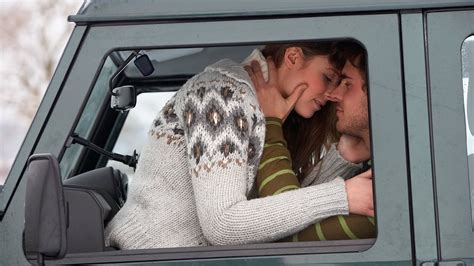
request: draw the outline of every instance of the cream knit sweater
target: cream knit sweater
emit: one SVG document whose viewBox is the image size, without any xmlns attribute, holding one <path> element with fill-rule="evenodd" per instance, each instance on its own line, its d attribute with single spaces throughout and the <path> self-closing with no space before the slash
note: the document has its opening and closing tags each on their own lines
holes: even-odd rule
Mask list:
<svg viewBox="0 0 474 266">
<path fill-rule="evenodd" d="M 159 113 L 150 130 L 147 143 L 143 148 L 134 178 L 129 188 L 128 200 L 106 228 L 106 244 L 122 249 L 133 249 L 211 245 L 231 245 L 273 241 L 297 232 L 310 224 L 330 216 L 348 214 L 347 196 L 343 179 L 336 176 L 347 171 L 350 164 L 344 161 L 336 152 L 327 164 L 332 168 L 320 171 L 334 180 L 325 183 L 264 198 L 252 199 L 255 178 L 264 143 L 265 129 L 265 120 L 260 108 L 249 77 L 240 64 L 224 59 L 208 67 L 185 84 Z"/>
</svg>

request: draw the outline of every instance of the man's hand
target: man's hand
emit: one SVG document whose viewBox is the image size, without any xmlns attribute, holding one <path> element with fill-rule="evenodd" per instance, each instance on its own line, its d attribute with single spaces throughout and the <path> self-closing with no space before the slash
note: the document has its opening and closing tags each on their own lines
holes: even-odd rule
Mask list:
<svg viewBox="0 0 474 266">
<path fill-rule="evenodd" d="M 260 64 L 256 61 L 252 61 L 251 66 L 246 66 L 244 67 L 251 79 L 257 92 L 259 102 L 265 116 L 278 118 L 284 121 L 293 109 L 297 101 L 306 87 L 299 87 L 295 89 L 291 95 L 286 98 L 282 95 L 278 86 L 278 75 L 276 67 L 270 56 L 267 60 L 269 74 L 268 81 L 265 81 L 261 69 Z"/>
<path fill-rule="evenodd" d="M 349 213 L 356 214 L 374 217 L 373 193 L 372 186 L 372 171 L 371 169 L 345 181 L 347 194 L 348 195 Z"/>
</svg>

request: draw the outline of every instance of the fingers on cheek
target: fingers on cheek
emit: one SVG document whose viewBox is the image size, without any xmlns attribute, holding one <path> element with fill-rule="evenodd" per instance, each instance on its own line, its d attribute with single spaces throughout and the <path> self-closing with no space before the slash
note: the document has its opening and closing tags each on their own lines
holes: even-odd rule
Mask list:
<svg viewBox="0 0 474 266">
<path fill-rule="evenodd" d="M 259 64 L 255 61 L 252 61 L 250 65 L 254 71 L 257 69 L 258 65 Z"/>
<path fill-rule="evenodd" d="M 244 66 L 244 69 L 251 77 L 253 74 L 252 70 L 250 66 Z"/>
</svg>

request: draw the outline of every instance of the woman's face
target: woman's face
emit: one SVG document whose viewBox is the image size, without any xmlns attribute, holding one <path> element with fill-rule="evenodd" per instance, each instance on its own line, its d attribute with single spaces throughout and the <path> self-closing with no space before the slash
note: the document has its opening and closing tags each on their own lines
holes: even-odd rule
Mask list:
<svg viewBox="0 0 474 266">
<path fill-rule="evenodd" d="M 306 88 L 303 93 L 296 103 L 294 109 L 297 113 L 303 117 L 308 118 L 312 117 L 316 111 L 318 111 L 326 104 L 327 100 L 325 93 L 329 90 L 333 89 L 337 86 L 339 77 L 338 71 L 329 62 L 328 56 L 316 56 L 309 59 L 303 59 L 303 60 L 300 66 L 289 70 L 284 81 L 285 90 L 288 95 L 292 93 L 297 87 L 302 86 Z"/>
</svg>

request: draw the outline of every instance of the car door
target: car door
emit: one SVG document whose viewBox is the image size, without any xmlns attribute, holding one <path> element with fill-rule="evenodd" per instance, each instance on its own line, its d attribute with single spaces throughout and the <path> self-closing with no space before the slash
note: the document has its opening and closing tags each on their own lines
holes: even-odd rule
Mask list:
<svg viewBox="0 0 474 266">
<path fill-rule="evenodd" d="M 473 91 L 474 75 L 473 71 L 474 57 L 474 9 L 465 10 L 447 11 L 440 10 L 427 13 L 427 40 L 429 76 L 429 93 L 430 97 L 432 156 L 435 190 L 435 201 L 437 209 L 438 249 L 438 255 L 441 261 L 463 261 L 469 265 L 474 263 L 474 165 L 473 154 L 474 140 L 473 136 L 474 130 Z"/>
<path fill-rule="evenodd" d="M 44 116 L 34 120 L 41 124 L 41 131 L 33 131 L 28 138 L 38 140 L 34 146 L 28 142 L 24 146 L 37 153 L 49 152 L 61 159 L 69 136 L 76 127 L 85 105 L 96 86 L 99 74 L 110 52 L 115 50 L 152 48 L 156 49 L 261 44 L 272 42 L 350 38 L 363 44 L 368 52 L 369 99 L 376 209 L 378 235 L 376 240 L 338 242 L 261 244 L 225 247 L 202 247 L 131 251 L 110 251 L 87 254 L 71 254 L 59 262 L 64 264 L 81 263 L 162 262 L 181 261 L 184 265 L 192 261 L 198 265 L 208 264 L 217 265 L 225 261 L 239 265 L 244 263 L 253 264 L 284 265 L 318 263 L 359 263 L 378 262 L 411 264 L 413 254 L 409 207 L 408 174 L 401 66 L 401 53 L 398 14 L 387 12 L 383 14 L 365 14 L 325 15 L 287 18 L 283 17 L 217 19 L 204 21 L 199 19 L 192 20 L 153 22 L 130 21 L 126 24 L 122 21 L 79 27 L 77 32 L 81 33 L 81 40 L 73 39 L 70 49 L 76 51 L 63 81 L 59 75 L 52 84 L 51 99 L 56 100 Z M 0 227 L 1 242 L 0 253 L 6 264 L 25 262 L 21 242 L 25 185 L 22 175 L 27 156 L 27 151 L 15 163 L 16 170 L 9 175 L 18 187 L 14 194 L 14 188 L 6 187 L 10 194 L 5 194 L 12 204 L 2 205 L 3 217 Z"/>
</svg>

